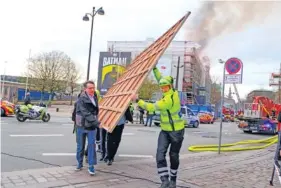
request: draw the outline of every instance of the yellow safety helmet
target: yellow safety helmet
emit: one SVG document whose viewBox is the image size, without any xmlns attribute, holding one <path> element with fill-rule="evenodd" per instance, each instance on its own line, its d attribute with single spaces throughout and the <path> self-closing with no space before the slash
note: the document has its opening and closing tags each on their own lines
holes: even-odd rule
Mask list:
<svg viewBox="0 0 281 188">
<path fill-rule="evenodd" d="M 159 87 L 169 85 L 173 85 L 173 77 L 169 76 L 164 76 L 166 77 L 161 78 L 159 82 L 159 86 L 161 86 Z"/>
</svg>

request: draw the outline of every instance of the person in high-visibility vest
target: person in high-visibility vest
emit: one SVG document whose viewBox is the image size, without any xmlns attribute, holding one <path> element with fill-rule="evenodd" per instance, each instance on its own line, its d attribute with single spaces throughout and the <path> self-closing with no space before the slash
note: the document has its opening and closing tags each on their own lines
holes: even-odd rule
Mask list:
<svg viewBox="0 0 281 188">
<path fill-rule="evenodd" d="M 173 88 L 173 79 L 171 76 L 167 76 L 163 77 L 157 68 L 154 68 L 153 71 L 157 81 L 163 93 L 163 98 L 155 103 L 149 103 L 138 99 L 137 95 L 132 95 L 132 100 L 137 102 L 140 107 L 148 111 L 160 111 L 160 115 L 161 119 L 160 123 L 161 129 L 158 139 L 158 144 L 156 157 L 158 173 L 162 182 L 161 188 L 175 188 L 176 186 L 177 173 L 179 165 L 179 153 L 184 139 L 185 127 L 184 122 L 180 116 L 181 105 L 179 96 L 178 91 Z M 165 156 L 170 145 L 170 149 L 169 153 L 171 166 L 169 171 L 167 164 Z"/>
<path fill-rule="evenodd" d="M 151 127 L 154 114 L 155 114 L 155 111 L 147 111 L 147 115 L 146 124 L 143 126 L 147 126 L 149 122 L 149 127 Z"/>
</svg>

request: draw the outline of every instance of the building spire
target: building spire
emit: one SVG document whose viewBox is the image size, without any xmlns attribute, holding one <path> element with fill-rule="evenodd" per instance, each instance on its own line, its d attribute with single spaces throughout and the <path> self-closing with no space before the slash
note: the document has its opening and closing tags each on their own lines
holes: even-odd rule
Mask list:
<svg viewBox="0 0 281 188">
<path fill-rule="evenodd" d="M 231 99 L 232 99 L 232 94 L 231 85 L 229 88 L 228 98 Z"/>
</svg>

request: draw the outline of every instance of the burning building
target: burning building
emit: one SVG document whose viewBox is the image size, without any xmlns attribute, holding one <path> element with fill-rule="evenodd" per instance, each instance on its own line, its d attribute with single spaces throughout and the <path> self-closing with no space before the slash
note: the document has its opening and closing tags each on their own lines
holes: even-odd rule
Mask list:
<svg viewBox="0 0 281 188">
<path fill-rule="evenodd" d="M 210 63 L 205 63 L 210 60 L 206 57 L 203 61 L 199 58 L 198 51 L 200 47 L 197 43 L 190 41 L 172 41 L 172 42 L 164 53 L 159 60 L 157 66 L 164 76 L 169 75 L 175 78 L 174 87 L 180 91 L 186 94 L 186 99 L 185 99 L 187 103 L 195 103 L 204 104 L 210 101 L 210 77 L 209 73 L 210 67 Z M 115 52 L 131 52 L 133 59 L 141 52 L 151 44 L 155 41 L 153 40 L 155 39 L 149 38 L 144 41 L 108 41 L 107 48 L 108 46 L 108 51 Z M 149 77 L 154 80 L 152 73 Z"/>
</svg>

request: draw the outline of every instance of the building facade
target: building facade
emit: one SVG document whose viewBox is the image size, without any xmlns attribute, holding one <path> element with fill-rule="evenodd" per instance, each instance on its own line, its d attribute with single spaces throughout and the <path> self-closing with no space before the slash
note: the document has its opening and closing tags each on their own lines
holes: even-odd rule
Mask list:
<svg viewBox="0 0 281 188">
<path fill-rule="evenodd" d="M 47 91 L 42 92 L 37 90 L 36 89 L 34 82 L 29 81 L 27 85 L 26 82 L 27 77 L 18 76 L 4 75 L 0 75 L 0 98 L 2 98 L 11 102 L 15 103 L 19 101 L 23 101 L 25 99 L 26 93 L 27 92 L 31 93 L 30 94 L 31 100 L 37 101 L 40 100 L 48 100 L 50 99 L 55 100 L 66 101 L 70 101 L 71 99 L 76 100 L 78 94 L 80 93 L 81 89 L 77 90 L 73 93 L 72 97 L 68 91 L 67 93 L 57 92 L 51 93 Z M 77 84 L 76 88 L 79 88 L 79 85 Z M 67 89 L 70 90 L 70 88 Z"/>
<path fill-rule="evenodd" d="M 270 99 L 274 100 L 274 92 L 269 90 L 254 90 L 250 92 L 247 96 L 246 102 L 247 101 L 249 103 L 253 102 L 253 97 L 256 96 L 264 96 L 269 98 Z"/>
<path fill-rule="evenodd" d="M 180 91 L 187 93 L 187 99 L 186 99 L 188 103 L 210 103 L 210 94 L 211 88 L 209 72 L 210 67 L 205 67 L 204 62 L 200 60 L 197 50 L 201 47 L 197 43 L 190 41 L 172 41 L 167 49 L 158 61 L 157 66 L 164 76 L 168 75 L 173 77 L 175 81 L 173 86 Z M 149 38 L 144 41 L 108 41 L 107 45 L 108 51 L 115 52 L 131 52 L 132 56 L 132 60 L 145 49 L 156 40 Z M 155 79 L 151 73 L 149 76 L 150 79 Z"/>
</svg>

